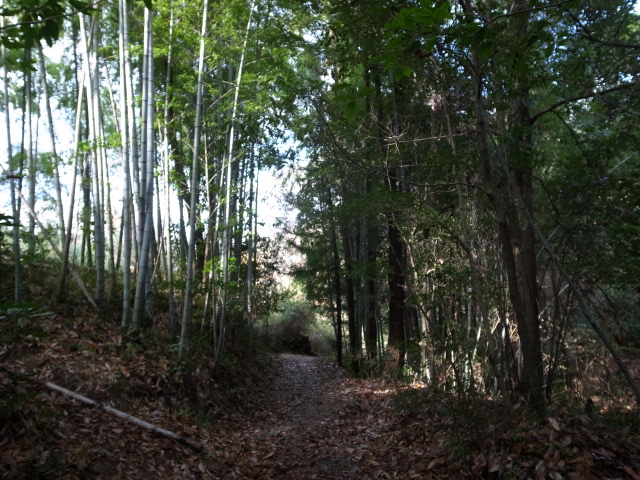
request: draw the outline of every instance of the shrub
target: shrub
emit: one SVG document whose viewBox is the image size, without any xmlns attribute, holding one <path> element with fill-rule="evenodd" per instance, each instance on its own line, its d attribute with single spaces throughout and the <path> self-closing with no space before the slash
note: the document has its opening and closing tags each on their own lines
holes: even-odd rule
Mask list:
<svg viewBox="0 0 640 480">
<path fill-rule="evenodd" d="M 276 350 L 302 354 L 313 354 L 310 338 L 312 329 L 316 322 L 315 315 L 311 308 L 305 304 L 296 302 L 288 305 L 285 309 L 276 316 L 273 327 L 272 344 Z"/>
</svg>

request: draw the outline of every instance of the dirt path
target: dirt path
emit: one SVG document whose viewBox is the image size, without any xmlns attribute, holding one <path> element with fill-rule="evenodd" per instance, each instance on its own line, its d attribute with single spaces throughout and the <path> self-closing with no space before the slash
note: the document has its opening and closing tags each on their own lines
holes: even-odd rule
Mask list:
<svg viewBox="0 0 640 480">
<path fill-rule="evenodd" d="M 291 355 L 283 355 L 279 358 L 281 373 L 274 382 L 272 402 L 265 406 L 265 422 L 256 437 L 270 450 L 266 455 L 273 459 L 266 472 L 266 476 L 276 478 L 344 478 L 356 472 L 358 466 L 343 448 L 340 432 L 340 417 L 348 406 L 346 398 L 341 394 L 342 380 L 338 370 L 319 361 L 314 357 Z"/>
<path fill-rule="evenodd" d="M 272 380 L 270 392 L 265 396 L 262 407 L 253 412 L 246 421 L 236 425 L 232 443 L 240 448 L 225 459 L 226 468 L 232 468 L 220 478 L 309 479 L 335 479 L 370 478 L 363 463 L 366 458 L 377 454 L 370 444 L 371 436 L 379 435 L 371 429 L 373 417 L 364 410 L 356 391 L 358 382 L 346 377 L 340 370 L 313 357 L 285 354 L 278 357 L 276 374 Z M 371 461 L 368 467 L 379 467 L 378 461 Z"/>
<path fill-rule="evenodd" d="M 276 357 L 272 368 L 263 363 L 263 382 L 237 368 L 220 384 L 208 373 L 206 360 L 194 373 L 174 371 L 174 357 L 142 348 L 122 347 L 107 323 L 92 324 L 79 320 L 71 324 L 65 317 L 56 315 L 38 325 L 47 334 L 40 339 L 30 334 L 4 354 L 3 362 L 13 371 L 30 373 L 116 407 L 137 417 L 205 445 L 204 452 L 195 450 L 47 389 L 7 374 L 0 375 L 0 478 L 26 479 L 43 478 L 112 480 L 183 479 L 203 480 L 218 479 L 450 479 L 543 478 L 579 480 L 606 478 L 640 479 L 637 416 L 627 426 L 596 424 L 596 419 L 555 411 L 552 418 L 530 419 L 521 408 L 519 416 L 505 420 L 499 401 L 464 399 L 420 385 L 391 385 L 379 379 L 353 379 L 336 367 L 311 356 L 284 355 Z"/>
<path fill-rule="evenodd" d="M 348 378 L 341 369 L 312 357 L 289 355 L 276 356 L 273 368 L 264 368 L 264 382 L 237 383 L 235 389 L 225 387 L 225 396 L 206 397 L 212 412 L 201 418 L 172 404 L 132 395 L 137 392 L 155 392 L 149 386 L 167 374 L 155 364 L 146 365 L 142 353 L 123 362 L 107 350 L 100 362 L 82 352 L 70 352 L 56 341 L 28 358 L 30 364 L 14 359 L 13 370 L 22 371 L 38 370 L 42 379 L 66 380 L 55 376 L 57 363 L 63 358 L 70 385 L 77 387 L 79 378 L 87 378 L 80 391 L 90 394 L 109 382 L 114 369 L 126 380 L 128 395 L 116 392 L 127 411 L 188 438 L 203 442 L 206 450 L 199 452 L 95 409 L 81 405 L 50 390 L 4 376 L 0 380 L 0 410 L 12 408 L 11 415 L 0 415 L 0 478 L 48 478 L 112 480 L 135 479 L 295 479 L 388 479 L 563 478 L 573 480 L 593 480 L 601 478 L 639 479 L 638 432 L 632 429 L 598 427 L 586 417 L 565 416 L 534 420 L 525 418 L 505 424 L 499 404 L 490 401 L 462 402 L 452 395 L 399 385 L 391 386 L 383 381 Z M 230 408 L 231 398 L 237 398 L 242 408 Z M 135 374 L 132 358 L 139 358 Z M 14 405 L 3 399 L 17 399 Z"/>
</svg>

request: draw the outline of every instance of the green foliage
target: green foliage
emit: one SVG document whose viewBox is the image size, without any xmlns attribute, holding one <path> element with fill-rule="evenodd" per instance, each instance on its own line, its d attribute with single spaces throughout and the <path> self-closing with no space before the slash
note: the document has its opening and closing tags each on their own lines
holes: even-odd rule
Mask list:
<svg viewBox="0 0 640 480">
<path fill-rule="evenodd" d="M 270 318 L 272 333 L 269 334 L 270 339 L 270 343 L 277 351 L 281 351 L 300 354 L 308 354 L 326 353 L 326 345 L 322 339 L 326 337 L 327 332 L 322 328 L 316 314 L 309 305 L 301 302 L 293 301 L 285 305 L 282 310 Z M 313 343 L 316 348 L 320 348 L 322 351 L 313 350 L 311 338 L 314 339 Z"/>
<path fill-rule="evenodd" d="M 0 40 L 5 47 L 12 49 L 32 48 L 43 40 L 50 46 L 60 37 L 63 19 L 68 16 L 72 16 L 79 12 L 89 13 L 95 9 L 92 2 L 80 0 L 18 0 L 4 3 L 1 15 L 6 17 L 6 25 L 0 36 Z"/>
</svg>

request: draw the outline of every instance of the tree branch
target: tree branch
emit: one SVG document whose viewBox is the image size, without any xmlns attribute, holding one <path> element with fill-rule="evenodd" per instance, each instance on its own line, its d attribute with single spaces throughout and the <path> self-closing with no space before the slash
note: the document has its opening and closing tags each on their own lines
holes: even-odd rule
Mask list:
<svg viewBox="0 0 640 480">
<path fill-rule="evenodd" d="M 490 19 L 484 26 L 488 26 L 492 23 L 502 18 L 512 17 L 511 16 L 539 11 L 561 6 L 568 3 L 575 1 L 573 0 L 564 0 L 559 2 L 547 5 L 537 7 L 533 7 L 512 12 L 505 14 L 498 15 Z"/>
<path fill-rule="evenodd" d="M 336 150 L 347 160 L 354 165 L 360 170 L 367 171 L 379 176 L 394 180 L 416 187 L 433 188 L 449 187 L 459 185 L 478 189 L 484 192 L 484 188 L 480 185 L 466 182 L 441 182 L 429 184 L 415 182 L 397 177 L 370 166 L 364 164 L 353 158 L 347 150 L 340 143 L 336 137 L 316 102 L 311 101 L 330 138 Z"/>
<path fill-rule="evenodd" d="M 640 49 L 640 44 L 632 44 L 620 42 L 615 42 L 603 40 L 597 38 L 589 34 L 582 34 L 582 37 L 592 42 L 607 46 L 625 48 L 636 49 Z"/>
<path fill-rule="evenodd" d="M 539 111 L 530 117 L 530 124 L 535 123 L 539 118 L 548 113 L 553 111 L 557 108 L 576 101 L 610 93 L 632 87 L 638 86 L 640 82 L 630 82 L 612 87 L 608 89 L 596 91 L 592 90 L 586 90 L 576 96 L 561 100 Z"/>
<path fill-rule="evenodd" d="M 626 48 L 636 49 L 640 49 L 640 44 L 631 44 L 620 42 L 602 40 L 594 36 L 590 30 L 585 26 L 575 14 L 568 12 L 571 17 L 580 27 L 584 32 L 582 35 L 582 37 L 590 41 L 606 46 Z"/>
</svg>

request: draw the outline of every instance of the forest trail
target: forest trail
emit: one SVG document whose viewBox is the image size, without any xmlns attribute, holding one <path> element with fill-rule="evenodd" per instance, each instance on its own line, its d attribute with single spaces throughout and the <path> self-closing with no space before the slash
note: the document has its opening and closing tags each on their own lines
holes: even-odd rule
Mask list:
<svg viewBox="0 0 640 480">
<path fill-rule="evenodd" d="M 380 379 L 359 379 L 348 376 L 343 369 L 322 359 L 300 355 L 282 354 L 275 357 L 275 366 L 259 398 L 245 414 L 225 422 L 226 429 L 219 423 L 210 435 L 209 447 L 214 454 L 213 464 L 209 464 L 209 472 L 215 472 L 214 478 L 303 480 L 310 479 L 397 479 L 477 478 L 482 472 L 495 479 L 500 466 L 492 451 L 484 451 L 487 444 L 477 449 L 466 441 L 467 435 L 486 428 L 479 411 L 466 415 L 448 416 L 441 407 L 428 408 L 428 390 L 419 386 L 410 387 L 390 384 Z"/>
<path fill-rule="evenodd" d="M 429 389 L 390 384 L 382 379 L 356 379 L 331 362 L 316 357 L 282 354 L 247 365 L 241 362 L 220 367 L 219 376 L 212 376 L 209 366 L 187 371 L 175 369 L 171 356 L 132 344 L 123 346 L 120 338 L 105 323 L 71 322 L 59 314 L 38 318 L 36 335 L 27 333 L 4 351 L 3 363 L 11 372 L 24 372 L 22 376 L 0 371 L 0 478 L 129 479 L 300 479 L 439 478 L 452 472 L 468 472 L 475 454 L 456 465 L 451 446 L 444 443 L 453 424 L 436 415 L 428 399 Z M 202 445 L 202 450 L 193 449 L 116 417 L 95 406 L 88 406 L 42 385 L 47 380 Z M 23 375 L 36 377 L 41 383 L 26 382 Z"/>
<path fill-rule="evenodd" d="M 371 418 L 362 408 L 353 394 L 354 381 L 346 377 L 341 370 L 315 357 L 302 355 L 282 354 L 276 357 L 276 369 L 259 409 L 253 411 L 232 435 L 243 448 L 238 453 L 242 456 L 236 461 L 228 457 L 235 466 L 233 474 L 238 478 L 309 479 L 319 478 L 326 479 L 363 478 L 363 469 L 361 463 L 369 447 L 364 443 Z M 359 438 L 353 435 L 357 432 L 364 433 Z"/>
<path fill-rule="evenodd" d="M 353 421 L 367 416 L 360 409 L 356 401 L 347 397 L 350 382 L 338 368 L 310 356 L 283 354 L 277 357 L 276 372 L 261 408 L 253 412 L 235 434 L 238 442 L 246 447 L 241 453 L 243 457 L 236 463 L 238 476 L 281 479 L 346 478 L 362 478 L 362 470 L 358 464 L 364 450 L 353 436 L 344 431 L 347 416 Z M 353 412 L 361 414 L 354 419 Z M 249 471 L 243 471 L 245 467 L 249 467 Z"/>
<path fill-rule="evenodd" d="M 58 317 L 45 326 L 50 335 L 37 339 L 28 334 L 23 344 L 9 352 L 9 367 L 16 372 L 35 372 L 40 380 L 49 380 L 101 401 L 203 445 L 201 452 L 117 418 L 98 408 L 86 406 L 49 389 L 5 374 L 0 375 L 0 478 L 29 479 L 41 478 L 86 479 L 286 479 L 400 479 L 541 478 L 580 480 L 619 478 L 638 480 L 640 436 L 634 430 L 598 426 L 586 416 L 559 415 L 537 420 L 522 416 L 507 422 L 499 402 L 486 401 L 464 402 L 452 395 L 419 385 L 353 378 L 336 365 L 315 357 L 281 354 L 254 367 L 250 375 L 241 365 L 233 368 L 225 383 L 201 369 L 192 373 L 172 371 L 169 357 L 98 340 L 98 328 L 86 329 L 81 322 L 71 329 Z"/>
<path fill-rule="evenodd" d="M 637 458 L 636 449 L 610 430 L 597 428 L 584 417 L 508 421 L 499 403 L 481 402 L 465 408 L 453 398 L 416 385 L 393 385 L 380 379 L 358 379 L 350 377 L 340 368 L 315 357 L 284 354 L 276 356 L 274 370 L 254 407 L 227 424 L 228 430 L 221 430 L 219 424 L 209 436 L 214 458 L 205 478 L 308 480 L 424 479 L 519 478 L 593 480 L 604 478 L 639 479 L 632 459 Z"/>
</svg>

